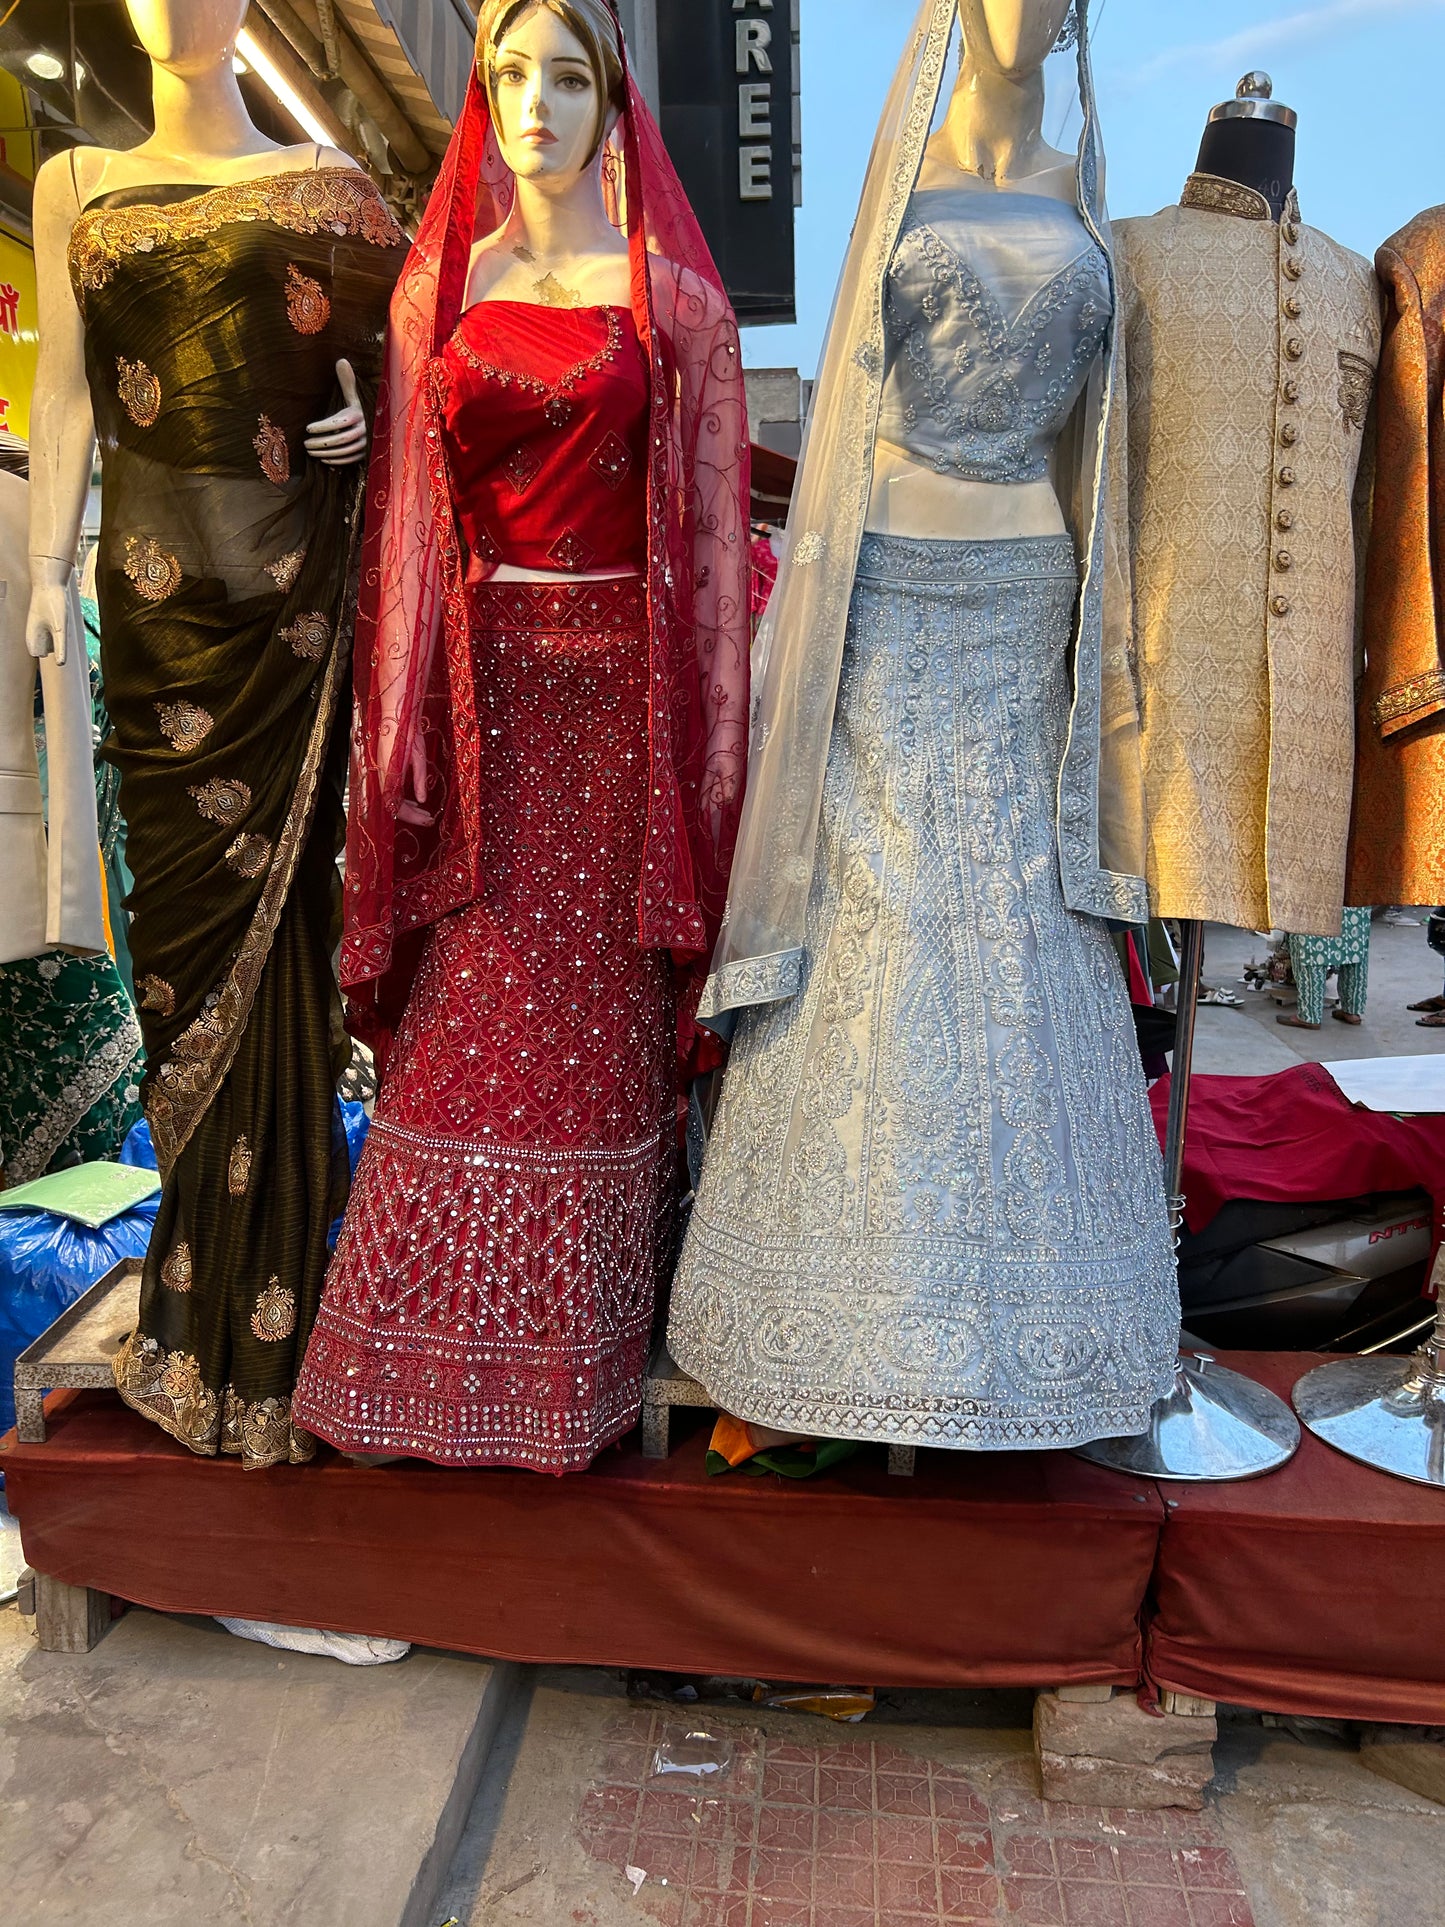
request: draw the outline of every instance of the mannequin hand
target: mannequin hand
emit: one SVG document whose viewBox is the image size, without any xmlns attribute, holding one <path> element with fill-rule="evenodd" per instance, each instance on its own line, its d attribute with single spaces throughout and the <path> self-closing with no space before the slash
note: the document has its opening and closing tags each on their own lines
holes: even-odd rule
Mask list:
<svg viewBox="0 0 1445 1927">
<path fill-rule="evenodd" d="M 428 826 L 435 821 L 435 812 L 426 810 L 423 806 L 429 783 L 424 744 L 419 731 L 410 753 L 408 771 L 415 801 L 404 797 L 397 809 L 398 820 L 415 826 Z"/>
<path fill-rule="evenodd" d="M 331 467 L 351 466 L 366 455 L 368 440 L 368 430 L 353 370 L 344 357 L 336 363 L 339 382 L 347 405 L 338 413 L 308 425 L 305 437 L 305 446 L 307 454 Z"/>
<path fill-rule="evenodd" d="M 37 582 L 32 589 L 26 624 L 26 643 L 29 654 L 38 659 L 53 655 L 58 666 L 64 666 L 67 656 L 66 590 L 64 586 Z"/>
</svg>

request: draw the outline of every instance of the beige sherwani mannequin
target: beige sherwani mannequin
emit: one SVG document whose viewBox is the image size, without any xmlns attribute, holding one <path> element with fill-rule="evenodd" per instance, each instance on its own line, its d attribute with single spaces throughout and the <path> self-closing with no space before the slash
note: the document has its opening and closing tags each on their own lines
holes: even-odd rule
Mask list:
<svg viewBox="0 0 1445 1927">
<path fill-rule="evenodd" d="M 18 475 L 0 472 L 0 907 L 0 964 L 32 957 L 57 944 L 92 952 L 106 948 L 97 834 L 90 691 L 77 607 L 71 610 L 73 643 L 61 664 L 51 655 L 38 664 L 45 713 L 49 795 L 49 836 L 43 813 L 33 725 L 36 662 L 24 645 L 30 583 L 27 556 L 28 487 Z"/>
<path fill-rule="evenodd" d="M 1329 935 L 1339 931 L 1351 791 L 1356 610 L 1355 486 L 1380 335 L 1379 300 L 1370 264 L 1301 221 L 1292 196 L 1278 225 L 1261 195 L 1235 183 L 1195 174 L 1180 206 L 1114 225 L 1127 380 L 1128 460 L 1114 508 L 1127 523 L 1148 825 L 1147 875 L 1154 914 Z"/>
</svg>

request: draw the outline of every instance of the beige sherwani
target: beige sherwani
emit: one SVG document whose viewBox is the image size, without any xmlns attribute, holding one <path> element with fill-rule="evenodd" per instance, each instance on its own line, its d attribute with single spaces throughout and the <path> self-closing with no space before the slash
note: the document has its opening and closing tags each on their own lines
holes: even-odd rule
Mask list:
<svg viewBox="0 0 1445 1927">
<path fill-rule="evenodd" d="M 1369 263 L 1301 222 L 1292 195 L 1281 223 L 1252 189 L 1195 174 L 1180 206 L 1114 226 L 1124 332 L 1128 433 L 1115 516 L 1127 519 L 1127 551 L 1132 570 L 1132 648 L 1140 684 L 1143 769 L 1148 812 L 1147 875 L 1155 914 L 1328 935 L 1339 932 L 1352 780 L 1356 597 L 1355 487 L 1380 335 L 1379 296 Z"/>
</svg>

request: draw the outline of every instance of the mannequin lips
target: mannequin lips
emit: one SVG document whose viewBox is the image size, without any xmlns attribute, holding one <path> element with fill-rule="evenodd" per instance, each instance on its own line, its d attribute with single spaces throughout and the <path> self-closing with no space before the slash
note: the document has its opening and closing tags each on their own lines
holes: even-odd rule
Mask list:
<svg viewBox="0 0 1445 1927">
<path fill-rule="evenodd" d="M 527 130 L 520 136 L 523 143 L 538 146 L 548 146 L 557 144 L 557 136 L 544 127 L 540 127 Z"/>
</svg>

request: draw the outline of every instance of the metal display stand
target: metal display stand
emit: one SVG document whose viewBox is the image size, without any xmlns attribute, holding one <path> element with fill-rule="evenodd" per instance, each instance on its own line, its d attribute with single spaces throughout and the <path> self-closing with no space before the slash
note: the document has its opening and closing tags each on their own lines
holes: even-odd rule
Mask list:
<svg viewBox="0 0 1445 1927">
<path fill-rule="evenodd" d="M 1414 1482 L 1445 1488 L 1445 1304 L 1440 1304 L 1431 1335 L 1417 1353 L 1406 1357 L 1377 1355 L 1339 1358 L 1315 1368 L 1297 1383 L 1292 1398 L 1299 1417 L 1316 1436 L 1347 1455 L 1378 1470 Z M 1445 1249 L 1436 1255 L 1432 1281 L 1439 1301 L 1445 1294 Z"/>
<path fill-rule="evenodd" d="M 1110 1468 L 1162 1480 L 1224 1482 L 1259 1476 L 1286 1464 L 1298 1447 L 1302 1433 L 1287 1403 L 1255 1381 L 1218 1365 L 1206 1354 L 1180 1352 L 1173 1389 L 1155 1404 L 1147 1430 L 1134 1437 L 1097 1440 L 1078 1449 L 1080 1456 Z M 1184 1222 L 1183 1168 L 1197 1004 L 1203 949 L 1203 924 L 1196 919 L 1183 922 L 1175 1047 L 1172 1053 L 1170 1099 L 1165 1148 L 1165 1169 L 1170 1225 L 1176 1245 Z"/>
</svg>

